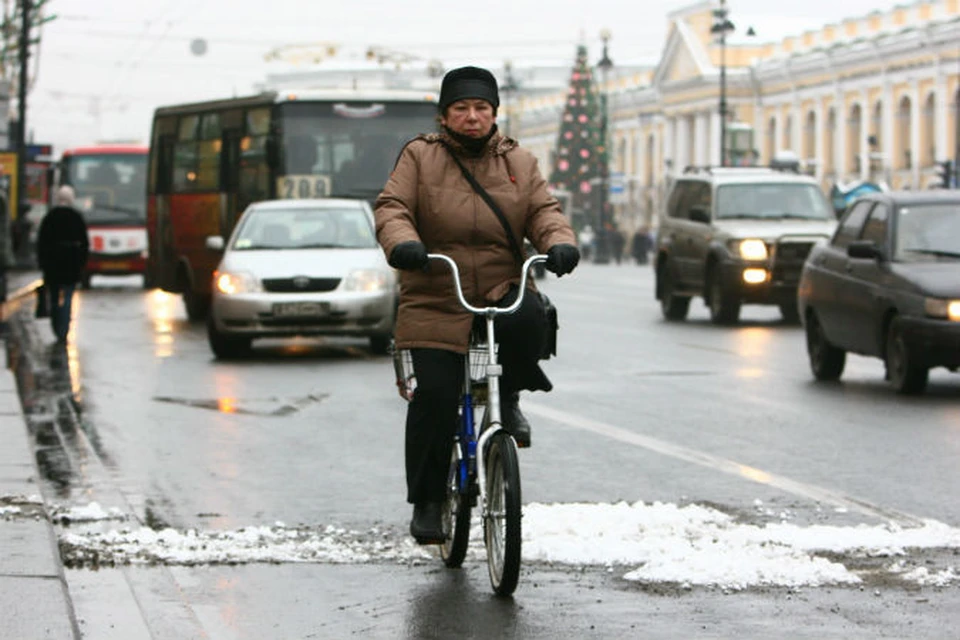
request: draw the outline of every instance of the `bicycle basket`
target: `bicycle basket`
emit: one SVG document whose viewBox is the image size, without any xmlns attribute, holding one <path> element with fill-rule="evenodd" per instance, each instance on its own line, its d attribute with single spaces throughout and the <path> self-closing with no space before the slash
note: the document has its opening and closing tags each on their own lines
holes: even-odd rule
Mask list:
<svg viewBox="0 0 960 640">
<path fill-rule="evenodd" d="M 399 395 L 406 401 L 412 400 L 414 391 L 416 387 L 416 379 L 414 373 L 411 354 L 409 350 L 403 349 L 398 349 L 393 345 L 392 352 L 396 379 L 396 383 Z"/>
</svg>

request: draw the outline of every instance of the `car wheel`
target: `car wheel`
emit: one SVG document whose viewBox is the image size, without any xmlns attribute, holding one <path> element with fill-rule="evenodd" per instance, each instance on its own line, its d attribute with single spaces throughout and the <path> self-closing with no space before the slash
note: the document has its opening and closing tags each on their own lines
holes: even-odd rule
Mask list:
<svg viewBox="0 0 960 640">
<path fill-rule="evenodd" d="M 918 394 L 923 392 L 927 385 L 930 369 L 918 363 L 905 342 L 899 322 L 894 318 L 889 325 L 887 333 L 885 360 L 887 376 L 890 383 L 899 394 Z"/>
<path fill-rule="evenodd" d="M 800 321 L 799 311 L 797 303 L 795 302 L 781 303 L 779 307 L 783 321 L 790 324 L 798 324 Z"/>
<path fill-rule="evenodd" d="M 216 327 L 212 315 L 208 317 L 207 326 L 208 341 L 212 351 L 218 359 L 235 359 L 249 354 L 251 347 L 252 339 L 248 337 L 238 336 L 231 336 L 220 331 Z"/>
<path fill-rule="evenodd" d="M 711 271 L 710 276 L 710 295 L 709 308 L 712 322 L 716 324 L 730 324 L 738 322 L 741 305 L 740 301 L 736 298 L 725 292 L 722 285 L 722 281 L 716 271 Z"/>
<path fill-rule="evenodd" d="M 379 355 L 385 355 L 389 353 L 391 344 L 391 336 L 387 335 L 374 335 L 369 337 L 370 349 L 372 353 Z"/>
<path fill-rule="evenodd" d="M 839 379 L 845 367 L 846 352 L 830 344 L 827 340 L 823 330 L 815 313 L 810 311 L 806 325 L 806 334 L 807 348 L 811 369 L 815 378 L 820 381 L 834 381 Z"/>
<path fill-rule="evenodd" d="M 86 272 L 82 274 L 80 283 L 82 288 L 87 290 L 91 289 L 92 274 Z"/>
<path fill-rule="evenodd" d="M 690 302 L 690 296 L 679 296 L 674 293 L 673 279 L 669 272 L 669 266 L 664 266 L 659 271 L 658 275 L 660 282 L 660 289 L 661 293 L 660 298 L 661 310 L 665 319 L 671 321 L 681 321 L 686 318 L 689 310 Z"/>
</svg>

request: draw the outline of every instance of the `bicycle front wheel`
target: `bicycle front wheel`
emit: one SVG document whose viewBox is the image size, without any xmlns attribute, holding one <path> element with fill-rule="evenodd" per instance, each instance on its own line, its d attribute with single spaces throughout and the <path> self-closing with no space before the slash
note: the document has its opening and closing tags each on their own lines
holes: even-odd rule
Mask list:
<svg viewBox="0 0 960 640">
<path fill-rule="evenodd" d="M 461 466 L 466 463 L 460 455 L 460 442 L 454 442 L 452 449 L 447 482 L 446 495 L 442 511 L 442 523 L 445 539 L 440 548 L 441 557 L 447 567 L 454 568 L 460 567 L 465 557 L 468 545 L 471 514 L 471 499 L 466 487 L 461 490 Z"/>
<path fill-rule="evenodd" d="M 516 444 L 509 434 L 502 432 L 494 435 L 489 442 L 486 460 L 487 508 L 484 520 L 484 532 L 489 574 L 492 587 L 498 595 L 507 596 L 512 594 L 518 583 L 521 555 L 521 494 L 519 465 Z"/>
</svg>

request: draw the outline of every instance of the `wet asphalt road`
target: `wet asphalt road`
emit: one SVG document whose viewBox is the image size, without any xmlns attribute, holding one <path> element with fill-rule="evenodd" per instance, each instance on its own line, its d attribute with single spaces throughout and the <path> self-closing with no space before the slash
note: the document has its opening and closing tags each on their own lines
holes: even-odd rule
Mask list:
<svg viewBox="0 0 960 640">
<path fill-rule="evenodd" d="M 544 365 L 556 389 L 523 399 L 534 429 L 534 447 L 521 453 L 524 502 L 707 502 L 749 520 L 755 501 L 794 513 L 797 521 L 848 525 L 933 518 L 957 527 L 960 521 L 954 489 L 960 485 L 960 376 L 935 371 L 926 397 L 903 399 L 886 390 L 878 361 L 851 357 L 842 385 L 816 386 L 809 377 L 801 328 L 782 324 L 775 308 L 745 307 L 742 325 L 723 329 L 710 325 L 702 303 L 694 301 L 689 322 L 674 325 L 661 322 L 649 267 L 584 265 L 574 276 L 541 284 L 560 309 L 560 357 Z M 178 298 L 140 290 L 137 279 L 103 280 L 79 296 L 73 340 L 64 358 L 41 353 L 50 371 L 37 384 L 55 386 L 78 401 L 84 432 L 68 440 L 65 463 L 44 491 L 48 500 L 79 504 L 97 500 L 151 526 L 209 530 L 274 524 L 379 528 L 403 538 L 410 510 L 403 501 L 402 436 L 403 404 L 394 391 L 390 358 L 370 355 L 363 341 L 339 340 L 259 343 L 252 359 L 224 364 L 212 359 L 202 326 L 188 323 Z M 737 593 L 625 582 L 619 568 L 526 566 L 514 599 L 492 599 L 483 565 L 474 560 L 461 571 L 443 570 L 438 561 L 347 566 L 317 564 L 71 569 L 67 576 L 86 638 L 191 637 L 230 638 L 454 637 L 773 637 L 789 624 L 791 637 L 939 637 L 960 622 L 959 587 L 912 589 L 889 587 L 749 590 Z"/>
</svg>

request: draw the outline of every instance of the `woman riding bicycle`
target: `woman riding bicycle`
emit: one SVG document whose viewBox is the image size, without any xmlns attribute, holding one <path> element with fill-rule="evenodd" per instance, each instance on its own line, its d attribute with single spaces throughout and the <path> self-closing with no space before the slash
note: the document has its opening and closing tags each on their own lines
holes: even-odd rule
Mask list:
<svg viewBox="0 0 960 640">
<path fill-rule="evenodd" d="M 444 499 L 451 444 L 457 424 L 458 401 L 473 318 L 458 302 L 446 268 L 428 268 L 427 252 L 445 253 L 458 264 L 465 296 L 473 305 L 507 305 L 516 299 L 521 264 L 498 217 L 462 173 L 467 170 L 503 212 L 518 242 L 527 237 L 538 251 L 548 254 L 547 268 L 559 276 L 572 272 L 580 260 L 575 235 L 557 200 L 550 195 L 534 156 L 497 131 L 498 88 L 494 76 L 485 69 L 465 67 L 449 71 L 442 81 L 439 104 L 442 133 L 420 135 L 405 146 L 388 181 L 376 202 L 377 237 L 391 266 L 402 271 L 400 300 L 395 336 L 397 348 L 410 350 L 417 384 L 406 418 L 405 454 L 408 502 L 415 504 L 410 531 L 420 544 L 442 543 L 441 503 Z M 551 391 L 552 385 L 538 365 L 545 336 L 544 311 L 538 296 L 527 296 L 517 313 L 496 318 L 501 375 L 503 426 L 523 446 L 530 446 L 530 427 L 518 407 L 520 389 Z"/>
</svg>

